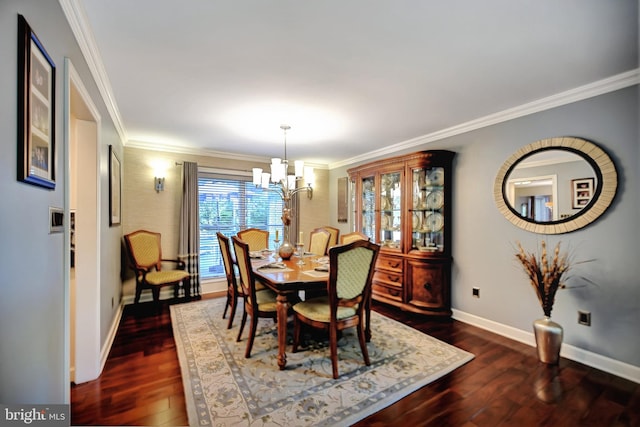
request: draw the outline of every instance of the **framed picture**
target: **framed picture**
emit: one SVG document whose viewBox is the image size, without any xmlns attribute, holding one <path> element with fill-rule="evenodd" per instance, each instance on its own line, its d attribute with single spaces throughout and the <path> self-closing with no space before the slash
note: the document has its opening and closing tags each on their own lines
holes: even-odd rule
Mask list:
<svg viewBox="0 0 640 427">
<path fill-rule="evenodd" d="M 348 221 L 348 186 L 349 182 L 347 177 L 338 178 L 337 212 L 337 220 L 342 223 Z"/>
<path fill-rule="evenodd" d="M 575 179 L 571 181 L 572 189 L 572 209 L 581 209 L 588 205 L 592 198 L 594 193 L 594 178 L 583 178 L 581 179 Z"/>
<path fill-rule="evenodd" d="M 18 180 L 50 189 L 55 189 L 55 65 L 38 38 L 22 15 L 18 15 L 18 159 L 17 176 Z"/>
<path fill-rule="evenodd" d="M 114 151 L 112 145 L 109 145 L 109 212 L 110 210 L 109 219 L 109 225 L 112 226 L 117 225 L 121 223 L 121 166 L 120 161 Z"/>
</svg>

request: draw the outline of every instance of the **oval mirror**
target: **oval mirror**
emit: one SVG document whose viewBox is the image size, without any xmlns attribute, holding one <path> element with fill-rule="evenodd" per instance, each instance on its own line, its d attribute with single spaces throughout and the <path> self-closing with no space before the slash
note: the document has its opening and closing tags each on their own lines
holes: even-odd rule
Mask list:
<svg viewBox="0 0 640 427">
<path fill-rule="evenodd" d="M 582 228 L 594 221 L 608 208 L 615 196 L 617 185 L 617 175 L 614 164 L 606 153 L 594 144 L 584 139 L 572 137 L 558 137 L 537 141 L 522 148 L 512 155 L 503 165 L 497 174 L 494 186 L 494 198 L 499 211 L 513 224 L 528 231 L 544 234 L 561 234 Z"/>
</svg>

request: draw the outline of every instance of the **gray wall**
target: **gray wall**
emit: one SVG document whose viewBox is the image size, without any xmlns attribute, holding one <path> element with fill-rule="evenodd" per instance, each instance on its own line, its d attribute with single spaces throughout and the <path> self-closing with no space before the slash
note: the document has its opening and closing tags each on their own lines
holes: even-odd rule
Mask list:
<svg viewBox="0 0 640 427">
<path fill-rule="evenodd" d="M 561 290 L 557 296 L 552 318 L 564 326 L 566 343 L 587 351 L 640 367 L 640 343 L 637 330 L 640 319 L 640 224 L 637 219 L 640 213 L 638 163 L 639 155 L 638 126 L 638 87 L 626 89 L 416 147 L 410 151 L 434 149 L 449 149 L 456 152 L 454 176 L 452 305 L 456 310 L 527 332 L 532 332 L 532 321 L 543 315 L 536 297 L 514 256 L 515 241 L 521 241 L 525 248 L 534 250 L 544 236 L 527 232 L 512 225 L 498 212 L 493 199 L 493 184 L 498 170 L 504 161 L 520 147 L 540 139 L 564 135 L 580 137 L 593 141 L 609 153 L 617 167 L 619 182 L 617 195 L 611 207 L 598 221 L 583 229 L 572 233 L 548 237 L 549 244 L 562 241 L 562 247 L 570 250 L 575 260 L 594 260 L 573 269 L 575 279 L 568 284 L 583 287 Z M 578 309 L 592 312 L 592 327 L 577 325 Z M 332 169 L 330 178 L 333 186 L 338 177 L 346 176 L 346 167 Z M 481 287 L 480 299 L 472 297 L 472 287 Z M 578 276 L 584 276 L 596 284 L 587 286 Z M 332 223 L 336 221 L 336 205 L 331 206 Z"/>
<path fill-rule="evenodd" d="M 65 306 L 68 296 L 65 292 L 64 273 L 64 234 L 48 234 L 48 206 L 64 207 L 65 193 L 64 161 L 66 154 L 64 127 L 65 56 L 70 58 L 97 107 L 102 118 L 100 149 L 101 155 L 100 173 L 102 222 L 100 226 L 101 279 L 100 324 L 100 344 L 104 343 L 118 306 L 111 307 L 111 296 L 120 294 L 119 266 L 120 254 L 120 228 L 108 228 L 108 205 L 107 161 L 108 145 L 112 143 L 121 154 L 122 147 L 106 109 L 103 104 L 60 5 L 57 1 L 22 0 L 1 0 L 0 5 L 0 56 L 3 60 L 0 78 L 0 195 L 3 201 L 0 205 L 0 266 L 3 273 L 0 282 L 2 293 L 0 300 L 0 403 L 63 403 L 68 401 L 68 362 L 65 358 Z M 16 181 L 17 171 L 17 14 L 22 14 L 38 36 L 56 65 L 56 187 L 53 191 Z"/>
</svg>

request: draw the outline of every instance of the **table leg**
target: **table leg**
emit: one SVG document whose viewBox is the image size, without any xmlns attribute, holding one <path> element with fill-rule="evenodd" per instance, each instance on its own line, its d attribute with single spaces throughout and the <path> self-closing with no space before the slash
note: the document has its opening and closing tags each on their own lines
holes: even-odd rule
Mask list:
<svg viewBox="0 0 640 427">
<path fill-rule="evenodd" d="M 278 358 L 277 358 L 279 369 L 284 370 L 287 362 L 286 357 L 287 328 L 288 308 L 288 299 L 286 295 L 279 294 L 277 297 L 277 322 L 278 344 Z"/>
</svg>

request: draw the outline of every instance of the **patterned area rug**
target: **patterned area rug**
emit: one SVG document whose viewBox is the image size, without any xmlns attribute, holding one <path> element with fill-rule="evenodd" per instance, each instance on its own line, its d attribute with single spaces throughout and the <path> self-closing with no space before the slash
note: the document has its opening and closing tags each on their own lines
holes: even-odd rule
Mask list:
<svg viewBox="0 0 640 427">
<path fill-rule="evenodd" d="M 236 342 L 242 311 L 240 306 L 232 329 L 226 329 L 227 320 L 221 318 L 226 299 L 219 298 L 171 306 L 171 317 L 185 391 L 190 426 L 347 426 L 391 404 L 419 388 L 437 379 L 469 361 L 475 356 L 372 311 L 372 340 L 368 344 L 371 366 L 364 365 L 355 330 L 345 330 L 339 342 L 339 380 L 333 380 L 329 349 L 326 342 L 309 340 L 298 353 L 287 352 L 287 368 L 281 372 L 277 365 L 277 333 L 275 323 L 270 319 L 260 319 L 251 358 L 245 360 L 244 355 L 249 325 L 245 327 L 242 342 Z M 290 320 L 289 333 L 293 330 Z"/>
</svg>

